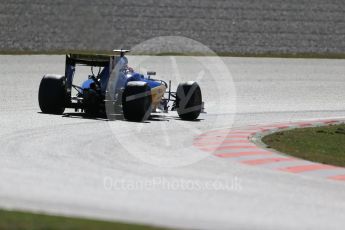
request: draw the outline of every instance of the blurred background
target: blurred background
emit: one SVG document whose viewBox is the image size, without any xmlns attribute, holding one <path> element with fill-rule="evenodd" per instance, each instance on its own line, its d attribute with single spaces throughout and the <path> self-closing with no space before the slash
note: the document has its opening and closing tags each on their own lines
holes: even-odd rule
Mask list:
<svg viewBox="0 0 345 230">
<path fill-rule="evenodd" d="M 241 55 L 265 55 L 324 54 L 337 55 L 345 52 L 345 24 L 344 20 L 345 1 L 341 0 L 229 0 L 146 0 L 142 1 L 132 0 L 29 0 L 0 0 L 0 51 L 12 53 L 19 52 L 62 52 L 66 50 L 85 51 L 108 51 L 114 48 L 129 48 L 147 39 L 158 36 L 174 35 L 183 36 L 197 40 L 220 54 Z"/>
</svg>

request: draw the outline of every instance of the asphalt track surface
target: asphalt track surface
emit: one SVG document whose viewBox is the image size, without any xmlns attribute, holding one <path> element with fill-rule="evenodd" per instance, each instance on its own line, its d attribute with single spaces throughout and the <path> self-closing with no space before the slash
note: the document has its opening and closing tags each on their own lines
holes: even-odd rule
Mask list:
<svg viewBox="0 0 345 230">
<path fill-rule="evenodd" d="M 88 119 L 67 109 L 65 116 L 40 114 L 37 99 L 37 92 L 41 76 L 46 73 L 63 73 L 64 56 L 0 56 L 0 77 L 1 81 L 0 124 L 0 207 L 126 221 L 185 228 L 218 229 L 343 229 L 345 208 L 344 183 L 334 181 L 253 167 L 208 155 L 192 146 L 192 141 L 195 136 L 210 129 L 247 127 L 246 125 L 340 117 L 344 116 L 345 60 L 221 58 L 233 78 L 213 68 L 218 78 L 214 79 L 206 74 L 198 78 L 203 90 L 207 113 L 202 115 L 199 122 L 187 122 L 176 119 L 176 114 L 158 115 L 145 123 L 133 123 L 120 120 L 111 121 Z M 154 57 L 149 62 L 165 79 L 178 77 L 169 74 L 178 68 L 181 80 L 196 79 L 192 75 L 198 72 L 198 66 L 185 57 Z M 133 64 L 142 57 L 129 57 Z M 80 78 L 90 71 L 83 68 Z M 214 180 L 221 183 L 214 187 Z"/>
</svg>

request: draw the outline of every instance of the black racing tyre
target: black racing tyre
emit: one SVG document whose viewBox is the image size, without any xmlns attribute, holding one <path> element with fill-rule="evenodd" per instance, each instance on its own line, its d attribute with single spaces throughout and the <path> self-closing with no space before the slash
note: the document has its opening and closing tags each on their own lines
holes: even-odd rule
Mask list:
<svg viewBox="0 0 345 230">
<path fill-rule="evenodd" d="M 197 82 L 190 81 L 189 82 L 181 83 L 179 85 L 176 92 L 176 102 L 177 112 L 179 116 L 182 120 L 193 120 L 197 119 L 201 112 L 202 108 L 202 96 L 200 87 Z"/>
<path fill-rule="evenodd" d="M 63 113 L 65 109 L 65 103 L 67 94 L 66 89 L 66 81 L 64 76 L 56 75 L 45 75 L 42 79 L 39 88 L 38 99 L 40 108 L 43 113 L 52 114 L 63 114 Z"/>
<path fill-rule="evenodd" d="M 100 110 L 101 99 L 99 95 L 95 90 L 91 89 L 85 89 L 83 92 L 83 107 L 85 112 L 87 116 L 96 116 L 99 114 Z"/>
<path fill-rule="evenodd" d="M 132 81 L 127 84 L 122 95 L 122 104 L 123 114 L 125 119 L 131 121 L 142 121 L 147 120 L 151 113 L 151 107 L 152 101 L 151 92 L 150 88 L 147 83 L 139 81 Z"/>
</svg>

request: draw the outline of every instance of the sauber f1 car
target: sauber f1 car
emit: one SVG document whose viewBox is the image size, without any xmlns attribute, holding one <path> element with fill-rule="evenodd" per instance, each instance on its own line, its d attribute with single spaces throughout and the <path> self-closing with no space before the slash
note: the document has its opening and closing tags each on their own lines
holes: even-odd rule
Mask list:
<svg viewBox="0 0 345 230">
<path fill-rule="evenodd" d="M 114 55 L 102 55 L 66 54 L 65 75 L 44 75 L 40 84 L 38 97 L 40 109 L 43 113 L 54 114 L 63 114 L 66 108 L 73 108 L 77 111 L 81 110 L 89 116 L 96 116 L 103 113 L 110 113 L 107 111 L 120 111 L 125 119 L 131 121 L 143 121 L 149 118 L 150 114 L 157 111 L 166 112 L 169 110 L 176 110 L 180 118 L 184 120 L 196 120 L 203 109 L 202 95 L 200 87 L 197 82 L 191 81 L 185 82 L 178 85 L 176 92 L 171 91 L 171 81 L 168 83 L 162 80 L 152 79 L 156 72 L 148 72 L 146 75 L 136 72 L 128 66 L 128 61 L 124 54 L 130 50 L 114 50 Z M 80 86 L 72 84 L 75 73 L 76 65 L 91 66 L 91 73 L 86 81 Z M 76 94 L 72 97 L 72 90 Z M 98 68 L 98 73 L 93 71 Z"/>
</svg>

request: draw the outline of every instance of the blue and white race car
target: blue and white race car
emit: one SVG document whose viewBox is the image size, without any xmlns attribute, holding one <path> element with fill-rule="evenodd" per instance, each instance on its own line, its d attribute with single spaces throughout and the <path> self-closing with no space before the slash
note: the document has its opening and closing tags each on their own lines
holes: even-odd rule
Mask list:
<svg viewBox="0 0 345 230">
<path fill-rule="evenodd" d="M 124 54 L 130 50 L 113 50 L 114 55 L 102 55 L 68 54 L 66 56 L 65 75 L 44 75 L 40 83 L 38 99 L 40 108 L 43 113 L 54 114 L 63 114 L 66 108 L 73 108 L 77 111 L 82 110 L 89 116 L 97 116 L 101 114 L 117 111 L 120 109 L 125 119 L 131 121 L 143 121 L 149 118 L 152 112 L 159 111 L 168 112 L 168 110 L 176 110 L 180 118 L 184 120 L 196 120 L 203 109 L 202 95 L 200 87 L 197 82 L 191 81 L 185 82 L 178 85 L 176 92 L 171 92 L 171 81 L 169 84 L 162 80 L 153 79 L 154 72 L 149 72 L 145 75 L 134 71 L 132 68 L 128 67 L 128 61 Z M 77 65 L 91 66 L 91 73 L 86 81 L 81 86 L 73 85 L 73 79 Z M 76 95 L 72 97 L 72 91 L 73 87 L 76 91 Z M 93 70 L 98 67 L 99 72 L 96 75 Z"/>
</svg>

